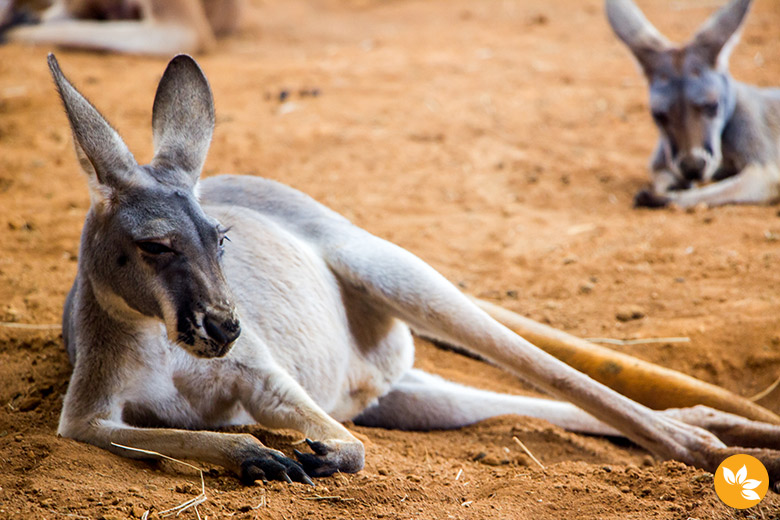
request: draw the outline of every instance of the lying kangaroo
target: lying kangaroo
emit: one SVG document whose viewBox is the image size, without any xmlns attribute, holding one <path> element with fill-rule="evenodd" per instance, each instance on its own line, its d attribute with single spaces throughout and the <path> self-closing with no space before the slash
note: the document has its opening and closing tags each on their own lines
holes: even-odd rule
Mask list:
<svg viewBox="0 0 780 520">
<path fill-rule="evenodd" d="M 457 428 L 495 415 L 511 413 L 537 416 L 572 430 L 604 434 L 622 434 L 661 457 L 674 458 L 712 470 L 732 451 L 711 433 L 681 421 L 703 424 L 715 430 L 740 428 L 750 445 L 780 449 L 780 428 L 701 408 L 658 413 L 627 399 L 541 351 L 489 317 L 432 268 L 408 252 L 366 232 L 300 192 L 268 180 L 246 176 L 218 176 L 198 182 L 215 124 L 211 89 L 197 64 L 185 54 L 172 59 L 160 82 L 153 105 L 154 159 L 140 167 L 117 133 L 63 75 L 53 54 L 48 61 L 71 123 L 78 159 L 89 180 L 91 203 L 82 234 L 77 278 L 65 304 L 63 334 L 73 368 L 58 433 L 130 457 L 139 456 L 112 443 L 220 465 L 237 472 L 245 482 L 261 478 L 303 481 L 337 471 L 356 472 L 364 466 L 364 446 L 339 421 L 403 429 Z M 472 350 L 570 403 L 498 394 L 465 387 L 412 368 L 414 350 L 410 327 L 424 335 Z M 303 432 L 313 453 L 295 452 L 297 461 L 263 445 L 252 435 L 204 431 L 247 422 Z M 780 477 L 780 451 L 753 450 L 775 465 L 773 474 Z"/>
<path fill-rule="evenodd" d="M 19 27 L 9 30 L 5 35 L 9 40 L 34 44 L 44 44 L 75 48 L 168 56 L 178 52 L 205 52 L 214 48 L 216 36 L 226 35 L 236 30 L 240 15 L 242 0 L 55 0 L 52 6 L 43 13 L 40 24 Z"/>
<path fill-rule="evenodd" d="M 690 42 L 681 47 L 674 46 L 652 26 L 631 0 L 606 0 L 606 9 L 609 21 L 616 34 L 633 52 L 649 83 L 651 113 L 661 136 L 651 160 L 652 187 L 639 190 L 634 200 L 636 206 L 661 207 L 673 203 L 685 208 L 702 203 L 712 206 L 733 203 L 771 203 L 780 198 L 780 89 L 761 89 L 735 81 L 728 71 L 729 54 L 738 41 L 739 30 L 752 0 L 732 0 L 702 26 Z"/>
</svg>

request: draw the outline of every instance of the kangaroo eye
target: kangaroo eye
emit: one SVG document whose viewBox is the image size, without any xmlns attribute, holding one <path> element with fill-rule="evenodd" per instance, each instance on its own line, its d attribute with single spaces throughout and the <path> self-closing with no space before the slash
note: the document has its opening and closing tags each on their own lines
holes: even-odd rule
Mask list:
<svg viewBox="0 0 780 520">
<path fill-rule="evenodd" d="M 165 245 L 158 242 L 148 241 L 140 241 L 135 243 L 139 249 L 146 254 L 158 256 L 168 253 L 174 253 L 173 249 Z"/>
<path fill-rule="evenodd" d="M 220 253 L 222 253 L 224 249 L 225 241 L 231 241 L 227 234 L 231 228 L 227 228 L 219 225 L 217 227 L 217 231 L 219 239 L 218 244 Z"/>
<path fill-rule="evenodd" d="M 657 124 L 661 126 L 665 126 L 668 122 L 668 115 L 666 112 L 657 110 L 652 111 L 652 116 L 654 120 Z"/>
<path fill-rule="evenodd" d="M 699 107 L 700 112 L 707 117 L 711 118 L 716 116 L 718 112 L 718 102 L 709 102 L 711 103 L 706 103 L 700 106 Z"/>
<path fill-rule="evenodd" d="M 225 245 L 225 241 L 231 242 L 229 241 L 231 241 L 229 237 L 228 236 L 223 234 L 224 235 L 220 235 L 219 242 L 219 248 L 218 246 L 219 255 L 221 255 L 224 253 Z"/>
</svg>

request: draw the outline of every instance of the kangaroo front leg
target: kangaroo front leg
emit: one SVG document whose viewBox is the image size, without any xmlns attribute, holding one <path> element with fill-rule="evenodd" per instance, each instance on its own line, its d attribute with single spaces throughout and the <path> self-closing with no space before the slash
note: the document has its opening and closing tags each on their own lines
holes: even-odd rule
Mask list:
<svg viewBox="0 0 780 520">
<path fill-rule="evenodd" d="M 250 379 L 255 380 L 245 391 L 244 405 L 257 422 L 266 427 L 277 429 L 285 428 L 299 431 L 307 437 L 307 443 L 315 454 L 303 453 L 296 450 L 295 454 L 308 474 L 314 477 L 329 476 L 337 471 L 353 473 L 362 469 L 364 465 L 365 453 L 363 444 L 348 431 L 345 427 L 325 413 L 289 375 L 279 370 L 269 373 L 255 373 Z"/>
<path fill-rule="evenodd" d="M 61 431 L 62 435 L 93 443 L 123 457 L 142 459 L 155 458 L 151 455 L 119 447 L 124 446 L 142 450 L 153 451 L 172 458 L 193 460 L 218 465 L 236 473 L 246 484 L 261 479 L 294 481 L 312 484 L 301 465 L 278 451 L 265 446 L 251 435 L 159 428 L 134 428 L 121 423 L 108 420 L 93 420 L 88 427 L 78 428 L 79 433 Z"/>
<path fill-rule="evenodd" d="M 272 362 L 256 367 L 241 366 L 240 391 L 242 404 L 258 423 L 272 429 L 292 429 L 302 432 L 307 438 L 307 442 L 314 454 L 294 452 L 308 474 L 315 477 L 327 476 L 337 471 L 353 473 L 363 469 L 365 454 L 364 445 L 342 425 L 321 409 L 292 377 Z"/>
<path fill-rule="evenodd" d="M 775 165 L 766 165 L 752 164 L 744 168 L 741 172 L 734 176 L 702 187 L 692 188 L 685 190 L 669 191 L 664 194 L 658 195 L 660 203 L 654 206 L 673 204 L 686 208 L 695 206 L 702 203 L 711 206 L 742 203 L 753 204 L 771 203 L 780 196 L 780 169 Z"/>
<path fill-rule="evenodd" d="M 669 205 L 668 192 L 690 189 L 690 182 L 680 180 L 680 178 L 664 167 L 663 169 L 652 171 L 652 183 L 650 188 L 646 187 L 637 192 L 634 198 L 634 207 L 660 208 Z"/>
</svg>

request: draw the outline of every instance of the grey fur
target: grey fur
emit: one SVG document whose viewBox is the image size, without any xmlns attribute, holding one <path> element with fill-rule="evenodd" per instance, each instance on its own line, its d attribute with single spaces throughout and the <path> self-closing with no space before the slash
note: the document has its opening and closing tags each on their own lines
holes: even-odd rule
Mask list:
<svg viewBox="0 0 780 520">
<path fill-rule="evenodd" d="M 728 58 L 739 37 L 740 30 L 752 0 L 732 0 L 709 19 L 688 43 L 679 47 L 672 44 L 655 29 L 631 0 L 606 0 L 607 16 L 616 34 L 630 49 L 643 69 L 649 85 L 650 108 L 661 137 L 651 160 L 652 187 L 643 189 L 635 197 L 636 206 L 662 207 L 672 203 L 685 207 L 701 204 L 712 205 L 735 203 L 772 203 L 780 197 L 780 90 L 763 89 L 737 82 L 728 71 Z"/>
</svg>

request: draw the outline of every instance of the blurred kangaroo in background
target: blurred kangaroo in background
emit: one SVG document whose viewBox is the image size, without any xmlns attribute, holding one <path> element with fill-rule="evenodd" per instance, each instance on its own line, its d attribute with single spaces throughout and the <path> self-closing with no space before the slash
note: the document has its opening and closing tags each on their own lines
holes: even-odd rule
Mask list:
<svg viewBox="0 0 780 520">
<path fill-rule="evenodd" d="M 780 89 L 762 89 L 733 80 L 728 69 L 729 55 L 739 39 L 739 31 L 752 0 L 733 0 L 711 17 L 686 45 L 675 46 L 655 29 L 631 0 L 606 0 L 606 10 L 610 24 L 619 38 L 629 47 L 639 63 L 649 83 L 650 107 L 653 119 L 660 133 L 660 139 L 651 160 L 652 186 L 637 192 L 634 201 L 636 206 L 661 207 L 673 203 L 686 208 L 702 203 L 712 206 L 733 203 L 772 203 L 780 197 Z"/>
<path fill-rule="evenodd" d="M 169 56 L 178 52 L 196 53 L 209 51 L 214 47 L 217 37 L 232 33 L 237 29 L 242 9 L 243 0 L 55 0 L 51 6 L 44 11 L 39 24 L 19 26 L 8 30 L 4 36 L 10 41 L 61 46 L 71 48 Z"/>
<path fill-rule="evenodd" d="M 74 367 L 60 418 L 59 433 L 131 457 L 149 457 L 118 445 L 222 465 L 250 482 L 259 478 L 311 482 L 309 477 L 361 470 L 364 464 L 364 445 L 338 421 L 402 429 L 455 428 L 497 415 L 512 413 L 539 417 L 575 431 L 626 436 L 660 457 L 677 459 L 712 470 L 731 452 L 716 436 L 690 423 L 731 434 L 730 442 L 780 450 L 780 427 L 702 408 L 656 412 L 626 398 L 540 350 L 488 316 L 431 267 L 407 251 L 366 232 L 304 194 L 270 180 L 249 176 L 223 175 L 198 181 L 215 127 L 211 90 L 199 66 L 184 54 L 171 60 L 157 88 L 152 116 L 155 155 L 149 165 L 139 165 L 118 134 L 64 76 L 52 54 L 48 62 L 68 115 L 80 164 L 87 176 L 92 201 L 82 233 L 77 277 L 65 303 L 62 333 Z M 473 351 L 569 403 L 488 392 L 456 384 L 413 368 L 414 348 L 410 327 L 429 337 Z M 253 435 L 208 431 L 228 425 L 253 423 L 303 432 L 313 453 L 295 452 L 297 461 L 261 444 Z M 766 462 L 774 479 L 780 477 L 780 451 L 747 449 Z"/>
</svg>

